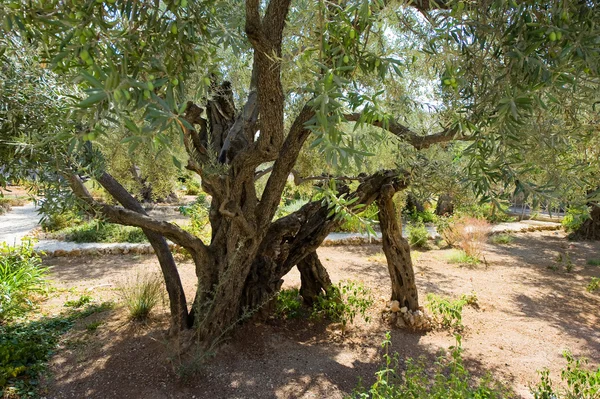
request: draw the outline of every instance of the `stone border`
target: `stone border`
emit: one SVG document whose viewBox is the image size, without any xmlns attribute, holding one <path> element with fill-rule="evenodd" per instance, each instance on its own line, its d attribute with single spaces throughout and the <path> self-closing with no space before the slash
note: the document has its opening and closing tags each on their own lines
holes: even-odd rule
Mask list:
<svg viewBox="0 0 600 399">
<path fill-rule="evenodd" d="M 99 244 L 96 246 L 68 249 L 44 250 L 43 247 L 35 251 L 49 257 L 66 257 L 89 256 L 131 254 L 153 254 L 154 250 L 150 244 L 113 243 L 115 244 Z M 377 244 L 381 244 L 383 240 L 379 237 L 354 236 L 343 238 L 326 238 L 321 245 L 325 247 Z M 513 233 L 543 231 L 554 231 L 562 229 L 562 226 L 558 224 L 549 224 L 537 225 L 524 225 L 519 229 L 513 229 L 509 228 L 499 229 L 490 233 L 492 235 L 504 233 Z M 182 248 L 175 244 L 169 242 L 169 246 L 172 251 L 181 252 Z M 436 237 L 430 237 L 431 240 Z"/>
</svg>

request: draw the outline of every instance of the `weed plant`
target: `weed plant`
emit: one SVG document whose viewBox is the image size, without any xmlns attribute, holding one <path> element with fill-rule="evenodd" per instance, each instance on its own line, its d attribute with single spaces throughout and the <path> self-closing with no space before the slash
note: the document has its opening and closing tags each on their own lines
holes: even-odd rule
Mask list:
<svg viewBox="0 0 600 399">
<path fill-rule="evenodd" d="M 34 252 L 32 241 L 24 241 L 21 245 L 13 246 L 2 243 L 0 247 L 0 325 L 17 317 L 23 316 L 28 311 L 33 308 L 36 297 L 45 294 L 48 286 L 47 282 L 48 268 L 42 266 L 42 262 L 40 256 Z"/>
</svg>

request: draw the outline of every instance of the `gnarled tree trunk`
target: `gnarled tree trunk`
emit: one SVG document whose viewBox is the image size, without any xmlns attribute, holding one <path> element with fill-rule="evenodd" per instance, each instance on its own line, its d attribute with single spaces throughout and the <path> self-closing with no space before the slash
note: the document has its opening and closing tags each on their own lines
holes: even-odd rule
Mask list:
<svg viewBox="0 0 600 399">
<path fill-rule="evenodd" d="M 419 306 L 418 295 L 412 263 L 410 251 L 410 247 L 407 241 L 402 235 L 402 230 L 397 220 L 395 206 L 393 202 L 393 196 L 397 189 L 391 184 L 383 186 L 379 195 L 377 202 L 379 209 L 379 218 L 382 234 L 383 249 L 386 256 L 389 271 L 391 279 L 392 291 L 391 299 L 399 301 L 400 306 L 405 306 L 410 310 L 417 310 Z"/>
<path fill-rule="evenodd" d="M 600 240 L 600 206 L 596 204 L 591 203 L 587 205 L 589 205 L 591 209 L 590 214 L 590 218 L 584 221 L 580 227 L 576 231 L 571 234 L 569 238 L 575 239 L 592 240 Z"/>
</svg>

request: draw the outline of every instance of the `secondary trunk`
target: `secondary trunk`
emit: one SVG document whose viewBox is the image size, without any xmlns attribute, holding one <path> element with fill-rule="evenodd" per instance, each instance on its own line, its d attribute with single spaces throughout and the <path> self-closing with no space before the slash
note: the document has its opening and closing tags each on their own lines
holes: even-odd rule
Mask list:
<svg viewBox="0 0 600 399">
<path fill-rule="evenodd" d="M 388 184 L 382 188 L 377 201 L 379 209 L 379 219 L 382 232 L 383 249 L 386 257 L 391 280 L 391 285 L 392 291 L 391 300 L 396 300 L 400 302 L 401 306 L 405 306 L 410 310 L 415 310 L 419 309 L 418 295 L 410 252 L 410 247 L 407 241 L 402 235 L 402 230 L 397 220 L 395 206 L 392 199 L 396 191 L 392 184 Z"/>
<path fill-rule="evenodd" d="M 301 284 L 300 293 L 306 305 L 312 306 L 315 300 L 318 295 L 326 293 L 328 288 L 332 285 L 330 278 L 325 268 L 319 259 L 316 252 L 312 252 L 296 265 L 301 275 Z"/>
</svg>

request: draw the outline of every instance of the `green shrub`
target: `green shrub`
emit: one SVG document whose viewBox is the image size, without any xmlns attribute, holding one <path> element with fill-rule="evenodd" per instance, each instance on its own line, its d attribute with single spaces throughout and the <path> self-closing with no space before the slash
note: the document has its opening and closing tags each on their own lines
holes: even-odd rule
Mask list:
<svg viewBox="0 0 600 399">
<path fill-rule="evenodd" d="M 566 213 L 561 222 L 564 228 L 568 232 L 572 232 L 578 230 L 581 225 L 588 219 L 590 219 L 589 208 L 585 207 L 573 207 L 568 209 Z"/>
<path fill-rule="evenodd" d="M 587 261 L 587 265 L 594 266 L 600 266 L 600 259 L 590 259 Z"/>
<path fill-rule="evenodd" d="M 586 290 L 591 293 L 592 293 L 600 289 L 600 278 L 595 277 L 593 278 L 592 278 L 590 283 L 587 285 Z"/>
<path fill-rule="evenodd" d="M 342 332 L 345 332 L 347 325 L 353 323 L 355 318 L 359 313 L 366 321 L 370 321 L 367 313 L 368 309 L 373 305 L 373 299 L 369 289 L 362 284 L 350 281 L 346 281 L 333 285 L 328 289 L 326 294 L 317 296 L 316 300 L 313 306 L 312 318 L 325 318 L 342 324 Z"/>
<path fill-rule="evenodd" d="M 540 382 L 530 390 L 536 399 L 596 399 L 600 397 L 600 367 L 595 371 L 590 370 L 585 367 L 587 363 L 587 359 L 575 359 L 570 352 L 566 351 L 562 354 L 567 361 L 567 367 L 561 370 L 561 381 L 566 384 L 566 389 L 554 389 L 552 381 L 549 375 L 549 370 L 545 369 L 540 372 Z"/>
<path fill-rule="evenodd" d="M 478 258 L 467 255 L 466 251 L 460 250 L 453 250 L 448 257 L 448 263 L 464 265 L 476 265 L 480 263 L 480 261 Z"/>
<path fill-rule="evenodd" d="M 70 300 L 65 302 L 64 306 L 66 307 L 73 308 L 75 309 L 80 308 L 92 302 L 92 297 L 88 295 L 82 295 L 76 300 Z"/>
<path fill-rule="evenodd" d="M 291 288 L 282 290 L 278 294 L 276 300 L 276 307 L 275 312 L 277 316 L 287 319 L 297 318 L 302 315 L 302 299 L 297 288 Z"/>
<path fill-rule="evenodd" d="M 420 221 L 424 223 L 436 223 L 438 216 L 430 210 L 426 210 L 422 212 L 417 211 L 415 207 L 411 212 L 405 212 L 407 219 L 413 222 L 417 222 Z"/>
<path fill-rule="evenodd" d="M 131 319 L 137 321 L 146 321 L 152 311 L 163 299 L 164 292 L 162 279 L 160 275 L 153 273 L 137 273 L 133 281 L 129 281 L 125 282 L 119 286 L 119 291 L 126 307 L 127 307 Z"/>
<path fill-rule="evenodd" d="M 450 347 L 450 357 L 442 355 L 435 362 L 429 363 L 424 357 L 416 361 L 410 358 L 405 361 L 406 372 L 402 373 L 402 367 L 397 353 L 391 355 L 389 349 L 391 344 L 389 332 L 383 344 L 385 365 L 375 374 L 377 381 L 369 388 L 359 386 L 349 398 L 356 399 L 439 399 L 457 398 L 488 399 L 505 399 L 513 396 L 508 389 L 498 382 L 494 382 L 489 373 L 480 379 L 472 376 L 464 365 L 462 357 L 461 339 L 459 335 L 456 336 L 457 342 L 455 346 Z"/>
<path fill-rule="evenodd" d="M 500 234 L 496 234 L 492 236 L 491 236 L 490 240 L 493 244 L 500 245 L 506 245 L 511 244 L 514 240 L 515 239 L 513 235 L 508 233 L 502 233 Z"/>
<path fill-rule="evenodd" d="M 190 217 L 190 223 L 184 226 L 183 228 L 192 234 L 204 240 L 210 240 L 211 234 L 209 215 L 209 205 L 206 201 L 206 195 L 202 196 L 199 196 L 193 204 L 180 207 L 179 210 L 182 215 Z"/>
<path fill-rule="evenodd" d="M 83 217 L 79 213 L 72 211 L 65 211 L 60 213 L 55 213 L 49 214 L 44 216 L 41 221 L 41 225 L 44 231 L 50 232 L 54 232 L 69 228 L 81 224 L 83 221 Z"/>
<path fill-rule="evenodd" d="M 479 219 L 485 219 L 491 223 L 497 223 L 514 221 L 515 219 L 506 212 L 508 208 L 500 207 L 501 208 L 495 207 L 492 203 L 476 204 L 463 205 L 457 208 L 454 215 L 458 217 L 464 216 Z"/>
<path fill-rule="evenodd" d="M 33 300 L 35 296 L 45 292 L 47 285 L 48 268 L 43 267 L 40 256 L 33 249 L 33 243 L 30 241 L 25 241 L 20 245 L 14 246 L 10 246 L 3 242 L 0 248 L 0 324 L 16 317 L 21 316 L 33 307 Z"/>
<path fill-rule="evenodd" d="M 428 242 L 429 233 L 423 222 L 419 220 L 419 221 L 407 224 L 408 241 L 410 245 L 420 248 L 426 247 Z"/>
<path fill-rule="evenodd" d="M 0 388 L 6 389 L 8 385 L 16 385 L 17 394 L 22 393 L 28 394 L 29 389 L 23 386 L 19 387 L 17 378 L 30 384 L 34 384 L 39 373 L 45 368 L 45 364 L 51 355 L 57 344 L 59 336 L 68 330 L 72 325 L 72 318 L 58 317 L 4 327 L 0 326 Z M 23 390 L 27 392 L 17 392 Z"/>
<path fill-rule="evenodd" d="M 83 318 L 95 313 L 101 312 L 112 308 L 110 301 L 97 305 L 88 305 L 86 308 L 49 318 L 43 318 L 39 320 L 22 322 L 4 326 L 0 325 L 0 397 L 13 398 L 38 397 L 37 391 L 39 374 L 46 368 L 46 364 L 56 348 L 59 341 L 60 336 L 70 329 L 76 319 Z"/>
<path fill-rule="evenodd" d="M 462 311 L 464 306 L 466 305 L 477 306 L 477 299 L 476 294 L 472 293 L 467 295 L 462 295 L 460 299 L 454 300 L 447 299 L 431 293 L 427 295 L 427 306 L 430 310 L 434 318 L 440 323 L 442 327 L 449 327 L 462 328 Z"/>
<path fill-rule="evenodd" d="M 364 232 L 364 227 L 365 221 L 370 223 L 378 221 L 378 214 L 379 210 L 376 204 L 372 203 L 362 211 L 356 214 L 356 217 L 352 217 L 345 220 L 343 224 L 336 231 L 351 232 Z"/>
<path fill-rule="evenodd" d="M 124 226 L 116 224 L 101 221 L 93 220 L 77 226 L 67 228 L 56 232 L 54 236 L 64 236 L 66 241 L 72 241 L 82 243 L 98 242 L 103 243 L 117 243 L 121 242 L 136 243 L 146 242 L 148 240 L 140 228 L 129 226 Z"/>
<path fill-rule="evenodd" d="M 198 181 L 191 177 L 186 180 L 185 185 L 185 194 L 188 195 L 194 196 L 195 195 L 199 195 L 203 193 L 202 190 L 201 185 Z"/>
</svg>

